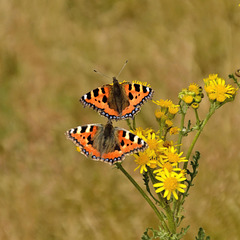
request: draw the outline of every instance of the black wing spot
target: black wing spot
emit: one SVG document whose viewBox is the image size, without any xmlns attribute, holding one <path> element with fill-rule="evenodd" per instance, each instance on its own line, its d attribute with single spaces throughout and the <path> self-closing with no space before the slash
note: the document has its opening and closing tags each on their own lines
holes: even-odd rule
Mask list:
<svg viewBox="0 0 240 240">
<path fill-rule="evenodd" d="M 132 89 L 132 84 L 129 84 L 129 91 L 133 90 Z"/>
<path fill-rule="evenodd" d="M 130 132 L 129 134 L 129 138 L 133 143 L 134 141 L 134 139 L 135 135 Z"/>
<path fill-rule="evenodd" d="M 120 144 L 122 145 L 120 146 L 124 146 L 125 144 L 123 140 L 122 140 Z"/>
<path fill-rule="evenodd" d="M 105 94 L 105 89 L 103 88 L 101 88 L 102 93 Z"/>
<path fill-rule="evenodd" d="M 97 97 L 99 94 L 99 89 L 97 88 L 93 90 L 94 96 L 95 97 Z"/>
<path fill-rule="evenodd" d="M 82 128 L 81 126 L 81 133 L 85 133 L 87 128 L 87 126 L 83 126 Z"/>
<path fill-rule="evenodd" d="M 132 100 L 133 98 L 133 97 L 132 93 L 129 93 L 129 99 Z"/>
<path fill-rule="evenodd" d="M 88 142 L 88 144 L 93 145 L 93 142 L 91 138 L 91 136 L 90 134 L 87 138 Z"/>
<path fill-rule="evenodd" d="M 87 95 L 87 99 L 89 99 L 90 101 L 91 97 L 91 92 L 88 92 Z"/>
<path fill-rule="evenodd" d="M 126 137 L 126 131 L 123 131 L 122 136 L 122 137 Z"/>
<path fill-rule="evenodd" d="M 140 85 L 138 84 L 134 84 L 135 90 L 138 92 L 140 92 Z"/>
<path fill-rule="evenodd" d="M 102 99 L 102 102 L 105 103 L 107 102 L 107 97 L 104 95 Z"/>
<path fill-rule="evenodd" d="M 95 126 L 91 126 L 90 128 L 90 132 L 92 132 L 94 127 Z"/>
<path fill-rule="evenodd" d="M 142 86 L 144 94 L 145 93 L 147 92 L 147 87 L 146 86 Z"/>
<path fill-rule="evenodd" d="M 141 143 L 142 145 L 141 138 L 138 138 L 138 142 L 139 146 Z"/>
<path fill-rule="evenodd" d="M 78 129 L 79 128 L 75 128 L 73 132 L 71 133 L 76 134 Z"/>
</svg>

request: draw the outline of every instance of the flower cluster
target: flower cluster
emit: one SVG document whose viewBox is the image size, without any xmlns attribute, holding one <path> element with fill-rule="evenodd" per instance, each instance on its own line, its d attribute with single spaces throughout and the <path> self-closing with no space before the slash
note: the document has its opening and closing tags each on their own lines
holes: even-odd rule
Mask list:
<svg viewBox="0 0 240 240">
<path fill-rule="evenodd" d="M 204 79 L 205 86 L 204 87 L 204 88 L 207 93 L 208 97 L 212 102 L 216 101 L 220 103 L 224 103 L 228 101 L 232 101 L 236 95 L 237 89 L 235 88 L 231 85 L 230 84 L 226 85 L 225 80 L 221 78 L 218 77 L 218 74 L 210 74 L 209 77 Z"/>
<path fill-rule="evenodd" d="M 198 86 L 199 85 L 195 83 L 191 83 L 188 88 L 183 89 L 179 94 L 179 98 L 188 105 L 195 109 L 197 109 L 198 108 L 201 101 L 204 96 L 202 92 L 202 87 Z"/>
<path fill-rule="evenodd" d="M 163 152 L 165 149 L 164 145 L 163 147 L 164 142 L 154 131 L 153 129 L 148 129 L 144 130 L 139 128 L 132 132 L 137 135 L 143 139 L 148 145 L 148 149 L 143 152 L 137 153 L 139 154 L 134 154 L 135 158 L 135 161 L 138 165 L 136 169 L 140 168 L 140 173 L 143 174 L 143 172 L 147 172 L 147 167 L 154 169 L 159 165 L 159 161 L 161 160 L 161 156 Z"/>
<path fill-rule="evenodd" d="M 159 136 L 159 132 L 155 133 L 153 129 L 146 129 L 138 128 L 133 132 L 147 142 L 148 146 L 149 146 L 147 150 L 134 155 L 136 164 L 139 165 L 134 169 L 136 170 L 140 168 L 140 173 L 142 174 L 145 172 L 150 171 L 155 177 L 158 182 L 153 185 L 156 189 L 156 193 L 164 191 L 163 197 L 165 197 L 169 200 L 172 194 L 178 200 L 178 195 L 176 191 L 183 192 L 186 185 L 179 183 L 187 179 L 185 178 L 186 173 L 185 170 L 179 167 L 181 162 L 189 161 L 183 156 L 182 158 L 183 152 L 178 153 L 176 146 L 174 146 L 172 141 L 165 141 Z"/>
<path fill-rule="evenodd" d="M 179 105 L 175 105 L 171 100 L 167 100 L 160 99 L 160 100 L 154 101 L 152 102 L 159 106 L 161 107 L 155 110 L 155 116 L 160 126 L 160 130 L 166 131 L 165 132 L 165 133 L 169 131 L 170 133 L 170 135 L 177 134 L 178 134 L 180 129 L 178 127 L 174 127 L 172 121 L 175 116 L 179 111 Z M 159 135 L 163 135 L 163 133 Z"/>
<path fill-rule="evenodd" d="M 204 96 L 202 87 L 195 83 L 192 83 L 178 94 L 180 100 L 179 105 L 175 105 L 171 100 L 164 100 L 162 99 L 153 101 L 158 107 L 155 111 L 155 115 L 156 119 L 159 124 L 159 129 L 157 132 L 150 128 L 146 129 L 136 128 L 133 132 L 145 141 L 149 147 L 143 152 L 134 155 L 137 166 L 134 170 L 139 169 L 141 174 L 148 174 L 154 177 L 153 183 L 156 193 L 161 194 L 161 197 L 166 198 L 170 200 L 172 195 L 177 200 L 180 194 L 185 192 L 186 185 L 183 183 L 188 179 L 187 170 L 187 163 L 192 149 L 189 150 L 187 156 L 183 158 L 183 152 L 180 151 L 182 137 L 185 136 L 182 129 L 186 129 L 187 133 L 196 130 L 201 131 L 208 120 L 201 121 L 198 116 L 197 112 L 200 104 Z M 211 103 L 215 102 L 224 103 L 233 100 L 237 91 L 231 84 L 226 85 L 225 81 L 216 74 L 211 74 L 208 78 L 204 79 L 204 88 Z M 196 120 L 196 126 L 186 128 L 182 125 L 179 127 L 173 125 L 173 120 L 177 113 L 183 114 L 184 117 L 190 105 L 195 110 Z M 172 135 L 179 134 L 179 139 L 177 144 L 175 144 L 171 141 L 167 141 L 168 134 Z M 211 105 L 209 113 L 206 119 L 208 119 L 221 104 L 219 105 Z"/>
</svg>

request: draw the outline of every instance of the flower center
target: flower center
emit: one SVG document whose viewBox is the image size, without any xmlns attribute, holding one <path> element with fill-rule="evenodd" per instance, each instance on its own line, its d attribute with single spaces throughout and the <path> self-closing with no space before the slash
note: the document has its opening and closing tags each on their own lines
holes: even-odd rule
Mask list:
<svg viewBox="0 0 240 240">
<path fill-rule="evenodd" d="M 172 166 L 169 162 L 167 162 L 163 164 L 163 169 L 166 168 L 170 174 L 171 171 L 172 172 L 173 167 Z"/>
<path fill-rule="evenodd" d="M 137 164 L 142 165 L 144 165 L 148 163 L 149 159 L 149 158 L 147 154 L 143 154 L 141 155 L 135 160 Z"/>
<path fill-rule="evenodd" d="M 216 88 L 216 93 L 219 94 L 225 94 L 226 92 L 226 87 L 222 85 L 217 85 Z"/>
<path fill-rule="evenodd" d="M 178 163 L 179 159 L 179 156 L 177 154 L 173 153 L 169 153 L 167 157 L 168 157 L 169 162 L 174 163 Z"/>
<path fill-rule="evenodd" d="M 155 139 L 148 139 L 147 141 L 148 145 L 151 150 L 156 150 L 158 145 L 158 141 Z"/>
<path fill-rule="evenodd" d="M 166 179 L 164 183 L 164 186 L 166 190 L 173 191 L 177 189 L 178 183 L 177 179 L 174 177 L 170 177 Z"/>
</svg>

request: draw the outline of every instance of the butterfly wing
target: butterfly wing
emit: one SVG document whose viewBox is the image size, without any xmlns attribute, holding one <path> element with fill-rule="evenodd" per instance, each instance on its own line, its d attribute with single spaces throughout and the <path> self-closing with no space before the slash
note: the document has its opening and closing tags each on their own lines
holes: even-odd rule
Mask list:
<svg viewBox="0 0 240 240">
<path fill-rule="evenodd" d="M 146 142 L 142 139 L 136 135 L 132 133 L 131 132 L 121 128 L 116 128 L 118 133 L 118 139 L 120 144 L 120 148 L 124 155 L 126 155 L 134 153 L 141 151 L 144 151 L 148 146 Z"/>
<path fill-rule="evenodd" d="M 95 148 L 98 145 L 96 141 L 100 141 L 103 136 L 98 134 L 100 130 L 102 130 L 103 126 L 99 124 L 89 124 L 89 125 L 73 128 L 66 132 L 66 136 L 76 144 L 80 149 L 81 153 L 88 157 L 91 156 L 93 160 L 103 161 L 112 164 L 116 162 L 121 162 L 125 157 L 127 155 L 140 151 L 142 151 L 147 148 L 147 143 L 139 137 L 124 129 L 118 128 L 114 128 L 114 137 L 111 136 L 110 138 L 114 143 L 115 147 L 111 150 L 109 152 L 105 152 L 101 154 L 99 150 Z"/>
<path fill-rule="evenodd" d="M 115 127 L 115 130 L 118 144 L 115 149 L 115 151 L 104 153 L 101 158 L 103 162 L 104 161 L 113 164 L 116 162 L 119 162 L 124 160 L 125 156 L 141 151 L 143 151 L 148 147 L 146 142 L 136 135 L 124 129 Z"/>
<path fill-rule="evenodd" d="M 100 114 L 110 119 L 116 119 L 116 120 L 120 119 L 119 113 L 115 110 L 109 107 L 109 101 L 110 93 L 112 90 L 112 85 L 104 85 L 104 86 L 97 88 L 89 92 L 81 97 L 80 102 L 82 102 L 84 106 L 88 106 L 99 112 L 99 114 Z"/>
<path fill-rule="evenodd" d="M 151 99 L 153 94 L 153 90 L 149 87 L 140 84 L 123 83 L 119 84 L 123 90 L 123 95 L 119 98 L 118 94 L 113 94 L 114 90 L 113 89 L 113 85 L 105 85 L 101 87 L 95 89 L 82 96 L 80 100 L 84 106 L 88 106 L 99 112 L 102 115 L 110 119 L 118 120 L 125 119 L 132 117 L 139 112 L 143 103 L 149 99 Z M 120 112 L 114 109 L 115 103 L 120 106 L 122 100 L 122 108 L 118 107 L 118 109 L 122 109 Z M 128 104 L 123 104 L 127 102 L 126 99 Z"/>
<path fill-rule="evenodd" d="M 154 91 L 149 87 L 147 87 L 141 84 L 132 84 L 128 83 L 130 84 L 124 84 L 124 88 L 127 96 L 128 96 L 130 104 L 129 106 L 125 108 L 122 112 L 122 117 L 123 119 L 127 118 L 132 117 L 137 113 L 140 111 L 141 107 L 142 104 L 149 99 L 151 99 L 153 95 Z"/>
<path fill-rule="evenodd" d="M 90 155 L 98 157 L 100 157 L 100 153 L 93 147 L 93 140 L 96 134 L 99 130 L 101 128 L 103 128 L 104 127 L 100 124 L 90 124 L 83 126 L 79 126 L 75 128 L 73 128 L 67 131 L 66 134 L 67 138 L 68 138 L 73 141 L 76 146 L 78 146 L 82 154 L 83 154 L 88 157 Z"/>
</svg>

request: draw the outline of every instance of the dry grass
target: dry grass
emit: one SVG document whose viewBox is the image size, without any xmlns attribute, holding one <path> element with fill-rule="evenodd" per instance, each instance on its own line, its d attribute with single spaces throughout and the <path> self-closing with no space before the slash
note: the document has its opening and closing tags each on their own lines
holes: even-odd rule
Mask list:
<svg viewBox="0 0 240 240">
<path fill-rule="evenodd" d="M 0 174 L 0 239 L 12 240 L 99 239 L 138 239 L 147 226 L 156 227 L 158 223 L 151 210 L 124 177 L 121 173 L 105 164 L 97 163 L 86 159 L 75 151 L 72 143 L 66 140 L 63 134 L 69 128 L 88 123 L 107 122 L 92 110 L 83 108 L 78 101 L 81 95 L 94 88 L 106 83 L 106 79 L 92 73 L 92 69 L 96 68 L 109 75 L 116 75 L 125 60 L 129 59 L 129 64 L 122 74 L 120 79 L 148 81 L 155 90 L 155 99 L 170 98 L 177 103 L 177 93 L 193 81 L 201 84 L 201 79 L 211 73 L 218 73 L 225 78 L 240 66 L 240 9 L 237 1 L 222 0 L 194 1 L 156 1 L 140 2 L 135 0 L 123 1 L 96 1 L 56 0 L 48 1 L 0 1 Z M 183 223 L 192 225 L 185 239 L 193 239 L 200 225 L 215 239 L 226 239 L 237 240 L 240 234 L 239 175 L 239 166 L 240 154 L 239 150 L 240 132 L 238 125 L 240 120 L 238 95 L 235 102 L 225 106 L 217 112 L 204 131 L 196 148 L 202 152 L 200 172 L 185 206 L 186 219 Z M 137 118 L 137 123 L 145 127 L 156 126 L 154 118 L 148 118 L 154 108 L 153 104 L 147 102 Z M 123 164 L 141 183 L 141 176 L 133 172 L 134 164 L 129 157 Z M 202 103 L 201 116 L 207 111 L 207 103 Z M 126 128 L 126 123 L 117 123 Z"/>
</svg>

